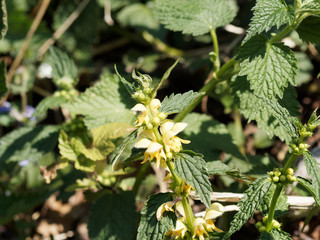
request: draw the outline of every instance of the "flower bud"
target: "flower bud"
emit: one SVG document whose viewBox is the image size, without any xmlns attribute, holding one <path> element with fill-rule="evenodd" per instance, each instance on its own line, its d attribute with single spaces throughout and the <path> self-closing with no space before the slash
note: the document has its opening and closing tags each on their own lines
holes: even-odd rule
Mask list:
<svg viewBox="0 0 320 240">
<path fill-rule="evenodd" d="M 259 232 L 263 233 L 262 232 L 266 231 L 266 227 L 265 226 L 261 226 L 260 228 L 259 226 L 259 230 L 258 228 Z"/>
<path fill-rule="evenodd" d="M 157 127 L 160 123 L 160 120 L 157 116 L 152 119 L 152 124 L 156 125 Z"/>
<path fill-rule="evenodd" d="M 153 125 L 151 123 L 147 123 L 146 126 L 148 130 L 152 130 L 153 129 Z"/>
<path fill-rule="evenodd" d="M 260 229 L 258 228 L 262 226 L 262 223 L 260 222 L 258 222 L 255 224 L 256 228 Z"/>
<path fill-rule="evenodd" d="M 281 174 L 282 173 L 278 170 L 277 169 L 274 173 L 275 176 L 279 177 Z"/>
<path fill-rule="evenodd" d="M 278 229 L 280 229 L 281 225 L 277 220 L 273 219 L 272 222 L 272 227 Z"/>
<path fill-rule="evenodd" d="M 286 172 L 288 175 L 293 175 L 294 174 L 294 170 L 292 168 L 288 168 Z"/>
<path fill-rule="evenodd" d="M 277 176 L 276 176 L 272 178 L 273 182 L 278 182 L 279 181 L 279 177 Z"/>
<path fill-rule="evenodd" d="M 158 115 L 159 119 L 163 120 L 166 119 L 167 115 L 163 112 L 162 112 L 158 113 Z"/>
<path fill-rule="evenodd" d="M 268 216 L 264 216 L 266 217 L 263 217 L 263 223 L 266 223 L 268 219 Z"/>
<path fill-rule="evenodd" d="M 282 182 L 286 182 L 287 180 L 286 176 L 282 175 L 280 177 L 280 181 Z"/>
<path fill-rule="evenodd" d="M 172 159 L 173 158 L 173 154 L 171 152 L 167 152 L 166 155 L 166 156 L 168 159 Z"/>
</svg>

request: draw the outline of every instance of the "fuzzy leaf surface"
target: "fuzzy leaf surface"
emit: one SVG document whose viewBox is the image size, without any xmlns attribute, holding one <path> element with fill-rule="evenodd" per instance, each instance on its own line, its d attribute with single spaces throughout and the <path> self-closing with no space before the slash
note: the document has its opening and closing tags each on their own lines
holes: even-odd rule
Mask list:
<svg viewBox="0 0 320 240">
<path fill-rule="evenodd" d="M 206 161 L 210 161 L 217 160 L 219 155 L 219 151 L 223 151 L 232 155 L 239 158 L 243 158 L 242 154 L 239 151 L 238 147 L 233 143 L 233 139 L 225 125 L 213 119 L 209 116 L 204 114 L 194 113 L 190 113 L 184 118 L 183 122 L 188 123 L 187 128 L 182 132 L 191 142 L 187 147 L 203 154 L 204 154 Z"/>
<path fill-rule="evenodd" d="M 72 102 L 64 104 L 63 106 L 72 113 L 77 114 L 81 114 L 85 116 L 84 122 L 89 129 L 95 128 L 104 124 L 114 122 L 119 122 L 132 123 L 135 117 L 133 113 L 129 110 L 134 104 L 134 103 L 124 86 L 120 82 L 118 77 L 107 72 L 104 72 L 101 76 L 101 80 L 97 84 L 92 87 L 88 89 Z"/>
<path fill-rule="evenodd" d="M 292 240 L 292 239 L 288 233 L 278 229 L 273 229 L 269 232 L 266 231 L 261 234 L 261 236 L 260 240 Z"/>
<path fill-rule="evenodd" d="M 252 38 L 244 44 L 242 46 L 237 57 L 240 61 L 240 69 L 239 76 L 246 76 L 250 83 L 250 89 L 252 89 L 257 96 L 268 98 L 278 95 L 282 99 L 284 90 L 289 84 L 295 85 L 295 77 L 297 73 L 297 61 L 294 54 L 289 47 L 286 46 L 282 43 L 269 43 L 267 38 L 261 34 Z"/>
<path fill-rule="evenodd" d="M 254 212 L 259 206 L 262 202 L 264 198 L 268 193 L 269 189 L 271 185 L 271 182 L 269 182 L 267 177 L 263 177 L 256 180 L 252 183 L 251 183 L 249 188 L 244 192 L 244 196 L 240 201 L 238 204 L 239 210 L 235 215 L 228 232 L 226 234 L 223 239 L 227 239 L 234 233 L 239 230 L 242 226 L 242 225 L 246 223 L 248 219 L 252 217 Z"/>
<path fill-rule="evenodd" d="M 319 207 L 320 204 L 320 200 L 317 196 L 313 186 L 312 185 L 312 181 L 311 181 L 308 179 L 306 179 L 302 177 L 298 176 L 297 179 L 298 179 L 298 183 L 300 184 L 308 190 L 311 195 L 312 195 L 316 202 Z"/>
<path fill-rule="evenodd" d="M 320 22 L 320 14 L 318 17 L 314 16 L 311 16 L 307 18 L 301 23 L 297 29 L 299 36 L 304 42 L 315 44 L 320 44 L 320 32 L 319 28 Z"/>
<path fill-rule="evenodd" d="M 318 0 L 307 0 L 303 1 L 301 9 L 303 12 L 307 12 L 312 15 L 316 16 L 320 16 L 320 1 Z"/>
<path fill-rule="evenodd" d="M 261 127 L 270 137 L 275 136 L 279 137 L 282 141 L 290 142 L 292 138 L 296 136 L 295 128 L 293 124 L 290 120 L 292 116 L 297 116 L 299 113 L 299 104 L 296 98 L 296 93 L 294 88 L 290 87 L 285 90 L 284 95 L 282 99 L 276 98 L 273 100 L 264 99 L 256 96 L 250 88 L 249 84 L 246 77 L 237 77 L 232 85 L 233 90 L 235 94 L 239 109 L 242 115 L 250 121 L 254 119 L 257 123 L 258 127 Z"/>
<path fill-rule="evenodd" d="M 204 34 L 208 33 L 211 29 L 215 29 L 219 27 L 223 26 L 229 23 L 233 20 L 237 13 L 237 6 L 234 0 L 200 0 L 196 1 L 188 0 L 179 0 L 175 1 L 167 0 L 158 0 L 156 2 L 155 13 L 161 23 L 165 25 L 165 27 L 173 31 L 182 31 L 183 34 L 191 34 L 195 36 Z"/>
<path fill-rule="evenodd" d="M 92 205 L 89 216 L 88 225 L 89 237 L 93 240 L 102 240 L 106 239 L 111 240 L 122 240 L 133 239 L 136 231 L 136 226 L 138 219 L 136 211 L 135 201 L 133 193 L 129 191 L 116 194 L 107 193 L 102 196 Z"/>
<path fill-rule="evenodd" d="M 304 163 L 305 163 L 308 175 L 311 177 L 312 181 L 312 186 L 314 193 L 313 195 L 317 203 L 319 203 L 320 199 L 320 168 L 319 164 L 312 154 L 308 151 L 306 151 L 303 155 Z"/>
<path fill-rule="evenodd" d="M 164 239 L 166 233 L 174 226 L 176 221 L 176 216 L 174 212 L 165 211 L 160 221 L 157 220 L 156 213 L 158 209 L 162 204 L 173 200 L 171 193 L 160 193 L 155 195 L 151 195 L 146 202 L 145 205 L 141 211 L 141 215 L 140 226 L 139 224 L 137 239 L 142 240 L 155 240 Z"/>
<path fill-rule="evenodd" d="M 181 111 L 185 108 L 189 106 L 194 100 L 203 95 L 202 93 L 194 92 L 191 90 L 187 92 L 182 94 L 171 94 L 168 98 L 168 96 L 165 97 L 161 104 L 161 106 L 159 110 L 161 112 L 165 112 L 166 114 L 170 114 L 177 113 Z"/>
<path fill-rule="evenodd" d="M 210 194 L 212 191 L 211 185 L 209 180 L 209 176 L 206 164 L 204 160 L 202 155 L 194 153 L 190 151 L 183 151 L 176 155 L 175 162 L 175 166 L 176 166 L 175 170 L 179 176 L 185 180 L 187 184 L 192 186 L 200 197 L 200 199 L 208 208 L 211 202 L 210 198 Z"/>
<path fill-rule="evenodd" d="M 253 9 L 253 16 L 249 25 L 249 28 L 244 42 L 248 40 L 252 37 L 263 32 L 263 31 L 268 32 L 274 25 L 279 29 L 283 25 L 287 23 L 291 23 L 294 17 L 294 14 L 290 7 L 289 7 L 280 0 L 275 0 L 271 1 L 267 0 L 257 0 L 256 4 Z"/>
<path fill-rule="evenodd" d="M 48 109 L 52 109 L 60 106 L 68 101 L 68 99 L 62 96 L 53 96 L 55 95 L 44 98 L 39 104 L 38 104 L 33 114 L 33 116 L 40 116 L 45 113 L 46 113 Z"/>
<path fill-rule="evenodd" d="M 25 160 L 36 161 L 43 157 L 43 155 L 53 150 L 56 145 L 58 141 L 59 131 L 59 127 L 55 126 L 47 125 L 46 126 L 28 127 L 23 127 L 15 130 L 4 136 L 0 140 L 0 164 L 3 164 L 5 162 L 19 162 Z"/>
</svg>

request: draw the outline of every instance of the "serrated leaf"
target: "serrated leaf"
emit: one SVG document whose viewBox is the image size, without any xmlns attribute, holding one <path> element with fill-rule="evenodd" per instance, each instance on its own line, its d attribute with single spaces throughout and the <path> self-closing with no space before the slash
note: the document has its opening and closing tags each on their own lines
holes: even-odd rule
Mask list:
<svg viewBox="0 0 320 240">
<path fill-rule="evenodd" d="M 277 240 L 292 240 L 292 239 L 288 233 L 278 229 L 273 229 L 270 232 L 271 237 L 272 235 L 272 239 Z"/>
<path fill-rule="evenodd" d="M 190 151 L 183 151 L 176 155 L 175 160 L 175 170 L 179 176 L 185 180 L 188 185 L 191 185 L 199 196 L 201 201 L 209 208 L 211 202 L 210 198 L 210 194 L 212 191 L 211 185 L 209 179 L 209 175 L 207 170 L 206 163 L 202 157 L 202 155 L 196 154 Z"/>
<path fill-rule="evenodd" d="M 300 38 L 305 42 L 315 44 L 320 44 L 320 32 L 319 28 L 320 22 L 320 17 L 311 16 L 303 20 L 303 21 L 299 26 L 296 31 L 298 32 Z"/>
<path fill-rule="evenodd" d="M 223 151 L 227 153 L 231 154 L 239 158 L 243 158 L 243 157 L 238 148 L 233 142 L 232 137 L 228 131 L 227 127 L 223 124 L 213 119 L 209 116 L 204 114 L 195 113 L 191 113 L 186 116 L 183 121 L 188 124 L 187 128 L 185 129 L 183 133 L 192 142 L 186 146 L 189 148 L 201 153 L 204 154 L 206 161 L 210 161 L 217 160 L 219 156 L 219 151 Z"/>
<path fill-rule="evenodd" d="M 92 205 L 89 216 L 88 225 L 89 237 L 93 240 L 124 240 L 133 239 L 136 231 L 137 216 L 134 195 L 132 192 L 121 192 L 123 193 L 113 194 L 108 193 L 103 195 Z"/>
<path fill-rule="evenodd" d="M 223 239 L 227 239 L 234 233 L 240 229 L 244 223 L 246 223 L 248 219 L 252 217 L 254 212 L 259 206 L 262 202 L 264 198 L 267 194 L 272 183 L 268 181 L 268 177 L 264 177 L 256 180 L 252 183 L 251 183 L 249 188 L 244 192 L 244 197 L 242 198 L 238 204 L 239 210 L 235 215 L 231 223 L 229 230 L 226 234 Z"/>
<path fill-rule="evenodd" d="M 203 95 L 203 93 L 194 92 L 191 90 L 187 92 L 182 94 L 172 94 L 168 97 L 167 95 L 161 103 L 161 107 L 159 109 L 160 112 L 165 112 L 166 114 L 170 114 L 177 113 L 181 111 L 185 108 L 189 106 L 195 100 L 199 97 Z"/>
<path fill-rule="evenodd" d="M 213 162 L 208 162 L 207 165 L 208 173 L 211 175 L 227 175 L 234 178 L 243 180 L 243 181 L 247 182 L 251 182 L 251 179 L 246 176 L 247 175 L 242 174 L 240 170 L 235 167 L 231 167 L 225 164 L 220 161 L 211 161 Z"/>
<path fill-rule="evenodd" d="M 267 134 L 271 137 L 275 135 L 283 141 L 290 142 L 292 138 L 296 136 L 295 128 L 293 124 L 290 120 L 292 116 L 297 116 L 299 113 L 299 104 L 296 99 L 296 94 L 294 88 L 287 88 L 285 91 L 282 99 L 271 100 L 267 100 L 256 96 L 250 88 L 246 77 L 241 77 L 237 77 L 232 85 L 233 90 L 241 113 L 248 121 L 255 120 L 258 126 L 265 130 Z"/>
<path fill-rule="evenodd" d="M 138 128 L 137 128 L 128 135 L 119 146 L 117 146 L 113 153 L 112 157 L 110 161 L 110 164 L 112 164 L 112 168 L 114 169 L 118 167 L 119 162 L 118 161 L 121 155 L 127 146 L 137 138 L 140 133 L 140 129 Z"/>
<path fill-rule="evenodd" d="M 8 91 L 6 83 L 6 65 L 5 61 L 1 61 L 0 64 L 0 98 L 2 98 L 6 93 Z"/>
<path fill-rule="evenodd" d="M 52 109 L 60 106 L 68 101 L 68 99 L 62 96 L 53 96 L 55 95 L 44 98 L 39 104 L 38 104 L 33 114 L 33 116 L 40 116 L 45 113 L 48 109 Z"/>
<path fill-rule="evenodd" d="M 159 22 L 158 22 L 150 8 L 146 5 L 141 3 L 136 3 L 132 4 L 129 4 L 120 11 L 117 15 L 117 19 L 121 25 L 126 26 L 135 27 L 140 30 L 144 30 L 153 31 L 158 30 L 160 27 Z"/>
<path fill-rule="evenodd" d="M 5 0 L 1 0 L 0 13 L 0 17 L 1 21 L 0 26 L 0 39 L 3 39 L 6 34 L 6 33 L 8 29 L 7 15 L 6 4 Z"/>
<path fill-rule="evenodd" d="M 70 89 L 75 86 L 78 80 L 77 77 L 77 69 L 75 65 L 73 60 L 65 53 L 59 49 L 55 47 L 50 47 L 49 51 L 50 55 L 47 61 L 51 65 L 52 69 L 52 75 L 54 83 L 59 87 L 63 88 Z"/>
<path fill-rule="evenodd" d="M 158 222 L 156 215 L 157 210 L 162 204 L 173 200 L 171 193 L 160 193 L 155 195 L 151 195 L 147 201 L 146 201 L 145 205 L 141 211 L 141 215 L 140 226 L 139 224 L 137 239 L 140 240 L 155 240 L 164 239 L 166 233 L 174 226 L 176 221 L 176 217 L 175 213 L 171 212 L 164 212 L 162 217 Z"/>
<path fill-rule="evenodd" d="M 289 84 L 295 85 L 295 77 L 297 73 L 297 61 L 294 54 L 289 47 L 286 46 L 282 43 L 270 43 L 266 37 L 262 35 L 259 35 L 252 38 L 244 44 L 242 46 L 237 57 L 240 61 L 240 69 L 239 76 L 246 76 L 250 83 L 250 87 L 257 96 L 268 98 L 278 95 L 282 99 L 284 90 Z"/>
<path fill-rule="evenodd" d="M 0 163 L 9 162 L 19 162 L 24 160 L 37 161 L 41 158 L 47 153 L 53 150 L 56 145 L 58 141 L 59 131 L 59 127 L 55 126 L 48 125 L 46 126 L 28 127 L 24 127 L 15 130 L 4 136 L 0 140 Z"/>
<path fill-rule="evenodd" d="M 287 23 L 291 23 L 294 18 L 294 13 L 292 9 L 280 0 L 275 0 L 271 1 L 267 0 L 257 0 L 256 4 L 252 10 L 254 11 L 253 14 L 246 37 L 245 36 L 244 42 L 248 41 L 252 37 L 263 32 L 263 31 L 268 32 L 274 25 L 279 29 L 283 25 Z"/>
<path fill-rule="evenodd" d="M 86 125 L 89 129 L 95 128 L 104 124 L 114 122 L 123 122 L 127 123 L 132 124 L 135 118 L 134 114 L 129 110 L 134 104 L 131 98 L 124 86 L 120 83 L 118 77 L 109 73 L 107 71 L 102 74 L 101 79 L 96 85 L 88 89 L 72 102 L 63 105 L 64 108 L 75 114 L 81 114 L 85 116 L 84 121 Z"/>
<path fill-rule="evenodd" d="M 285 194 L 285 189 L 282 190 L 277 201 L 276 209 L 275 210 L 274 217 L 275 219 L 280 217 L 286 214 L 289 209 L 289 203 L 287 202 L 288 198 Z M 273 195 L 276 188 L 276 185 L 273 184 L 270 188 L 268 193 L 263 200 L 259 208 L 260 211 L 263 216 L 267 216 L 269 211 L 269 207 L 270 207 Z"/>
<path fill-rule="evenodd" d="M 319 16 L 320 14 L 320 1 L 318 0 L 307 0 L 303 1 L 300 11 L 306 13 L 311 14 L 309 15 Z"/>
<path fill-rule="evenodd" d="M 313 196 L 318 204 L 320 201 L 320 167 L 318 162 L 317 161 L 309 151 L 307 151 L 303 153 L 304 164 L 305 163 L 308 175 L 311 177 L 312 181 L 312 186 L 314 194 Z"/>
<path fill-rule="evenodd" d="M 156 3 L 155 13 L 161 23 L 167 28 L 174 31 L 181 31 L 185 34 L 191 34 L 195 36 L 204 34 L 208 33 L 211 29 L 215 29 L 219 27 L 223 26 L 229 23 L 233 20 L 237 13 L 237 6 L 235 1 L 229 0 L 200 0 L 196 1 L 188 0 L 178 0 L 174 1 L 168 0 L 158 0 Z"/>
<path fill-rule="evenodd" d="M 298 183 L 300 184 L 307 189 L 310 194 L 312 195 L 316 202 L 318 206 L 320 205 L 320 201 L 318 200 L 320 200 L 317 196 L 315 191 L 312 185 L 312 181 L 311 181 L 308 179 L 306 179 L 302 177 L 298 176 L 297 179 L 298 179 Z"/>
</svg>

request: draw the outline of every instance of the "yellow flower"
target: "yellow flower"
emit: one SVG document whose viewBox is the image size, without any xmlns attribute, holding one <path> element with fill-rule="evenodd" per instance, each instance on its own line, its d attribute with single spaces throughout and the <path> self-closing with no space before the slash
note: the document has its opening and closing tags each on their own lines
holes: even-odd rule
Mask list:
<svg viewBox="0 0 320 240">
<path fill-rule="evenodd" d="M 180 218 L 176 221 L 176 225 L 174 229 L 170 230 L 167 234 L 166 232 L 166 236 L 170 236 L 174 238 L 175 239 L 183 239 L 185 237 L 187 230 L 187 228 L 185 224 L 184 223 L 185 220 L 183 216 L 182 218 Z"/>
<path fill-rule="evenodd" d="M 205 240 L 204 236 L 208 236 L 208 234 L 204 226 L 206 225 L 206 221 L 202 218 L 196 218 L 194 222 L 194 233 L 192 237 L 194 238 L 197 237 L 201 240 Z"/>
<path fill-rule="evenodd" d="M 174 209 L 172 208 L 175 203 L 174 201 L 170 201 L 172 202 L 167 202 L 162 204 L 157 210 L 156 215 L 158 221 L 162 218 L 163 214 L 165 211 L 169 211 L 174 212 Z"/>
<path fill-rule="evenodd" d="M 187 144 L 191 142 L 187 140 L 184 140 L 176 136 L 179 133 L 185 129 L 187 125 L 186 123 L 175 123 L 172 121 L 167 121 L 161 125 L 160 128 L 160 132 L 161 132 L 165 148 L 166 153 L 170 153 L 172 149 L 175 152 L 179 152 L 182 148 L 182 143 Z"/>
<path fill-rule="evenodd" d="M 152 115 L 154 116 L 158 114 L 158 109 L 160 108 L 161 104 L 160 100 L 158 99 L 152 99 L 149 104 L 149 107 Z"/>
<path fill-rule="evenodd" d="M 136 121 L 135 122 L 136 126 L 141 126 L 142 124 L 146 124 L 150 123 L 150 119 L 149 117 L 147 108 L 143 104 L 139 103 L 132 108 L 131 109 L 132 111 L 140 113 L 139 114 L 139 116 L 138 116 Z"/>
<path fill-rule="evenodd" d="M 146 148 L 146 150 L 144 154 L 145 157 L 141 164 L 145 163 L 147 160 L 152 161 L 155 157 L 156 161 L 156 165 L 158 168 L 161 164 L 161 167 L 166 168 L 166 166 L 165 162 L 166 156 L 163 150 L 163 146 L 157 142 L 156 143 L 156 138 L 153 133 L 149 130 L 146 130 L 142 132 L 141 136 L 145 136 L 148 138 L 143 138 L 138 141 L 134 146 L 134 147 L 139 148 Z"/>
</svg>

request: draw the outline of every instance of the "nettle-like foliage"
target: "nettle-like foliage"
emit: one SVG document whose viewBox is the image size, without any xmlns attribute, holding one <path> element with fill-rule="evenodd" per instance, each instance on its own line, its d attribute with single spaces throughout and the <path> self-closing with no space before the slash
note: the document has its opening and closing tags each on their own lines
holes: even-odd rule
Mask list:
<svg viewBox="0 0 320 240">
<path fill-rule="evenodd" d="M 304 125 L 299 118 L 299 105 L 295 91 L 296 77 L 299 72 L 296 53 L 282 41 L 286 36 L 296 31 L 302 41 L 311 44 L 320 44 L 320 0 L 257 0 L 253 10 L 253 15 L 246 35 L 234 57 L 224 62 L 220 59 L 217 29 L 231 23 L 237 14 L 238 8 L 235 0 L 158 0 L 147 6 L 137 3 L 119 14 L 119 23 L 130 26 L 136 23 L 148 40 L 151 34 L 145 29 L 163 24 L 166 29 L 196 36 L 210 34 L 214 50 L 209 54 L 212 65 L 211 80 L 197 92 L 192 91 L 166 96 L 161 102 L 157 97 L 157 92 L 167 80 L 177 64 L 179 59 L 166 71 L 160 80 L 133 70 L 131 81 L 115 68 L 116 75 L 109 70 L 103 71 L 98 82 L 81 93 L 75 87 L 78 81 L 78 70 L 72 59 L 59 49 L 52 47 L 44 61 L 52 67 L 52 80 L 58 90 L 40 102 L 32 115 L 39 119 L 44 117 L 48 109 L 63 108 L 67 121 L 59 126 L 23 126 L 0 139 L 0 163 L 2 168 L 14 163 L 21 164 L 27 160 L 36 163 L 43 161 L 43 155 L 51 153 L 58 144 L 59 162 L 44 163 L 48 167 L 54 165 L 54 170 L 61 169 L 61 173 L 71 165 L 82 174 L 70 177 L 75 181 L 66 188 L 70 191 L 82 189 L 90 193 L 88 197 L 94 200 L 89 216 L 88 225 L 90 239 L 136 239 L 140 240 L 179 239 L 228 239 L 250 219 L 258 209 L 262 215 L 262 221 L 254 225 L 261 234 L 260 239 L 291 239 L 289 234 L 282 230 L 282 225 L 277 219 L 288 211 L 287 197 L 284 191 L 296 181 L 309 191 L 316 203 L 320 205 L 320 166 L 309 150 L 306 141 L 320 124 L 316 109 Z M 241 113 L 246 120 L 253 121 L 271 137 L 275 136 L 288 145 L 289 149 L 283 167 L 273 162 L 269 156 L 253 156 L 245 154 L 242 144 L 233 140 L 229 127 L 204 114 L 191 112 L 205 96 L 219 86 L 228 97 L 221 100 L 230 112 Z M 215 219 L 224 213 L 223 204 L 211 202 L 211 193 L 216 190 L 211 186 L 210 175 L 226 175 L 248 185 L 238 205 L 239 210 L 229 225 L 219 229 L 215 224 Z M 135 203 L 141 185 L 151 165 L 167 173 L 164 180 L 169 184 L 168 192 L 148 196 L 138 218 Z M 294 175 L 294 162 L 302 155 L 310 180 Z M 194 214 L 189 199 L 196 196 L 206 206 L 203 215 Z M 149 22 L 139 19 L 131 19 L 127 16 L 133 13 L 147 14 Z M 6 92 L 5 79 L 0 78 L 1 92 Z M 220 152 L 226 153 L 225 162 L 218 160 Z M 49 192 L 60 190 L 60 184 L 56 183 Z M 4 76 L 5 65 L 1 63 L 0 75 Z M 256 162 L 267 162 L 262 170 Z M 45 177 L 48 183 L 52 181 L 53 174 Z M 244 165 L 250 165 L 250 169 L 238 170 Z"/>
</svg>

